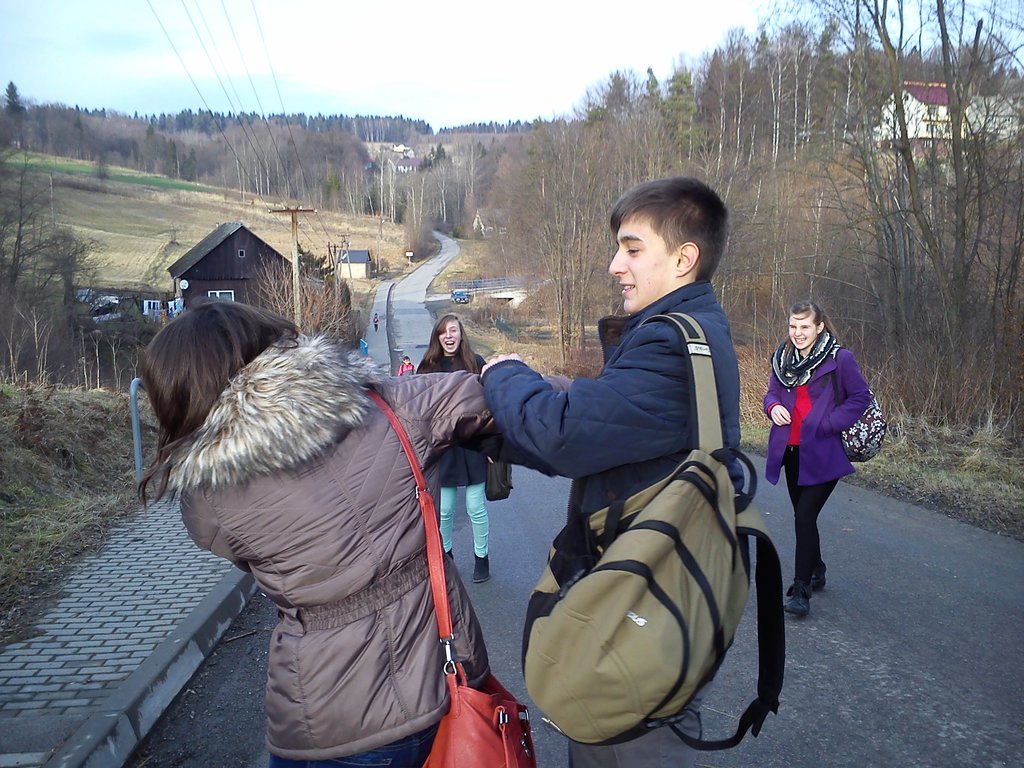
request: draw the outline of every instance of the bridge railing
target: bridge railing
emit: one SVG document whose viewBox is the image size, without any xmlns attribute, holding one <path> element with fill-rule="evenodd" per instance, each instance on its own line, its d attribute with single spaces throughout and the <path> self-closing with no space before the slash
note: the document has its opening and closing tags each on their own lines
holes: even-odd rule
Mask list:
<svg viewBox="0 0 1024 768">
<path fill-rule="evenodd" d="M 483 278 L 463 280 L 448 280 L 448 290 L 466 290 L 472 294 L 497 290 L 524 288 L 527 284 L 527 279 L 520 277 L 501 277 L 497 278 Z"/>
</svg>

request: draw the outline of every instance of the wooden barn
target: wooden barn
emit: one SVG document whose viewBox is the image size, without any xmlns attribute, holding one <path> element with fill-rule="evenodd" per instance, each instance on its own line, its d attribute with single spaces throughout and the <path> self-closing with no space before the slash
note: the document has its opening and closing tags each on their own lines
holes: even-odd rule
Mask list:
<svg viewBox="0 0 1024 768">
<path fill-rule="evenodd" d="M 291 262 L 271 246 L 254 234 L 240 222 L 222 223 L 168 268 L 175 287 L 175 295 L 182 297 L 186 310 L 190 301 L 200 296 L 214 296 L 256 305 L 260 303 L 257 284 L 267 273 L 276 271 L 290 276 Z"/>
</svg>

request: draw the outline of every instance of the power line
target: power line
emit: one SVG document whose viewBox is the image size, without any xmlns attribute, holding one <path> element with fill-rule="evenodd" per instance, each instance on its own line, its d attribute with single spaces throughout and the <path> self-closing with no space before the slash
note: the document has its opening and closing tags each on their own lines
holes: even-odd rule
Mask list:
<svg viewBox="0 0 1024 768">
<path fill-rule="evenodd" d="M 246 117 L 243 113 L 241 99 L 218 50 L 217 55 L 225 74 L 223 79 L 206 43 L 184 0 L 181 0 L 184 11 L 231 108 L 237 109 L 239 124 L 246 144 L 250 147 L 270 179 L 270 169 L 266 151 L 258 140 L 251 119 L 246 130 Z M 283 100 L 259 17 L 253 0 L 252 7 L 256 24 L 293 149 L 303 188 L 308 193 L 309 183 L 288 114 L 284 107 Z M 234 41 L 237 47 L 266 127 L 282 170 L 286 165 L 259 97 L 252 75 L 244 58 L 229 12 L 221 0 L 222 8 Z M 239 171 L 264 206 L 270 207 L 262 192 L 259 180 L 254 178 L 225 131 L 222 121 L 215 118 L 219 133 L 235 160 Z M 146 1 L 204 106 L 212 116 L 216 114 L 207 101 L 165 26 L 156 11 L 151 0 Z M 332 236 L 319 211 L 314 208 L 315 220 L 323 231 L 326 245 L 332 241 Z M 197 5 L 200 17 L 214 48 L 216 40 L 202 11 Z M 312 251 L 317 248 L 306 232 L 302 232 L 303 239 L 307 241 Z M 286 194 L 291 194 L 291 178 L 285 173 Z M 224 77 L 230 85 L 238 104 L 236 108 L 226 85 Z"/>
<path fill-rule="evenodd" d="M 296 157 L 304 188 L 308 194 L 309 187 L 301 157 L 299 156 L 297 146 L 288 115 L 284 105 L 276 75 L 270 57 L 269 50 L 255 4 L 255 0 L 251 0 L 252 9 L 261 40 L 268 65 L 285 121 L 292 147 Z M 316 216 L 329 242 L 331 238 L 325 223 L 318 210 Z"/>
<path fill-rule="evenodd" d="M 281 155 L 280 149 L 259 97 L 257 89 L 250 70 L 249 70 L 242 46 L 239 41 L 229 13 L 224 0 L 221 0 L 221 6 L 241 62 L 248 78 L 257 105 L 268 135 L 274 147 L 276 155 L 282 166 L 285 164 Z"/>
<path fill-rule="evenodd" d="M 146 0 L 161 29 L 203 104 L 211 115 L 215 114 L 189 70 L 169 33 L 152 4 L 151 0 Z M 244 175 L 254 192 L 264 206 L 270 207 L 259 190 L 259 184 L 252 178 L 247 167 L 242 161 L 231 141 L 228 137 L 220 120 L 215 120 L 217 127 L 226 145 L 235 159 L 239 173 Z M 244 184 L 242 190 L 244 197 Z"/>
<path fill-rule="evenodd" d="M 206 44 L 189 11 L 186 2 L 182 0 L 182 6 L 190 23 L 227 100 L 229 107 L 235 111 L 238 117 L 239 123 L 247 143 L 253 150 L 257 158 L 262 164 L 269 184 L 271 171 L 266 152 L 256 136 L 250 120 L 248 132 L 246 128 L 246 117 L 242 108 L 242 102 L 231 78 L 228 69 L 220 55 L 219 47 L 213 46 L 221 67 L 224 71 L 224 76 L 235 95 L 237 102 L 237 108 L 231 97 Z M 211 42 L 216 42 L 202 11 L 201 5 L 196 2 L 196 7 Z"/>
<path fill-rule="evenodd" d="M 147 3 L 184 70 L 202 102 L 211 115 L 215 114 L 187 67 L 184 60 L 152 4 L 151 0 L 147 0 Z M 237 166 L 242 173 L 243 171 L 248 179 L 252 181 L 247 169 L 243 164 L 230 140 L 227 136 L 220 121 L 215 119 L 219 131 L 227 146 L 236 160 Z M 262 197 L 257 189 L 256 194 L 265 203 Z"/>
</svg>

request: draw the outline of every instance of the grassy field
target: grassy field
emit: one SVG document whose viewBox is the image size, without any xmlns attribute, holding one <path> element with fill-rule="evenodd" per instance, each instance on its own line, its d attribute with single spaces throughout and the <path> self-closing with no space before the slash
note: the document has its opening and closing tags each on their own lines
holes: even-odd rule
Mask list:
<svg viewBox="0 0 1024 768">
<path fill-rule="evenodd" d="M 52 215 L 57 223 L 68 227 L 82 238 L 94 243 L 92 284 L 97 287 L 171 291 L 172 285 L 167 268 L 222 222 L 242 221 L 249 229 L 288 258 L 292 251 L 290 216 L 270 213 L 267 208 L 281 206 L 285 201 L 240 200 L 237 190 L 216 189 L 114 167 L 106 168 L 106 178 L 99 178 L 95 164 L 33 155 L 12 157 L 10 164 L 26 164 L 31 172 L 52 178 Z M 326 211 L 299 216 L 299 241 L 302 247 L 317 256 L 327 256 L 327 242 L 339 243 L 347 233 L 351 248 L 377 252 L 379 234 L 381 261 L 398 268 L 405 264 L 406 237 L 401 226 L 386 221 L 381 229 L 377 217 L 347 215 Z"/>
<path fill-rule="evenodd" d="M 106 167 L 101 171 L 95 163 L 65 158 L 29 153 L 17 157 L 9 163 L 12 167 L 25 168 L 33 172 L 61 174 L 71 176 L 102 178 L 112 181 L 139 185 L 159 189 L 210 192 L 219 192 L 214 188 L 191 182 L 146 174 L 131 169 Z"/>
</svg>

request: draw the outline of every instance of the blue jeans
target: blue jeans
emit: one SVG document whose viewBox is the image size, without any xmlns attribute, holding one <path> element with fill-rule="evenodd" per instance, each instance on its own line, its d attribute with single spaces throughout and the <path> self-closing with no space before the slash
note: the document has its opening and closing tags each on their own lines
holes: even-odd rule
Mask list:
<svg viewBox="0 0 1024 768">
<path fill-rule="evenodd" d="M 466 508 L 471 521 L 474 544 L 474 554 L 480 558 L 488 555 L 489 522 L 485 499 L 485 483 L 466 486 Z M 442 487 L 440 494 L 440 517 L 439 524 L 443 547 L 447 551 L 451 550 L 454 524 L 454 513 L 456 506 L 458 489 L 454 487 Z"/>
<path fill-rule="evenodd" d="M 427 729 L 400 740 L 368 752 L 339 758 L 320 760 L 292 760 L 270 755 L 269 768 L 332 768 L 386 766 L 390 768 L 421 768 L 429 755 L 437 729 L 437 724 Z"/>
</svg>

